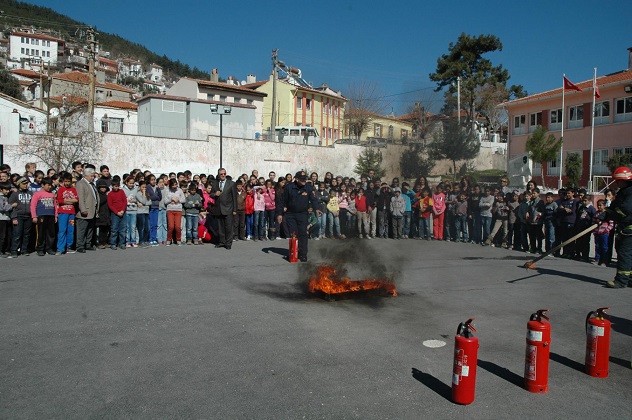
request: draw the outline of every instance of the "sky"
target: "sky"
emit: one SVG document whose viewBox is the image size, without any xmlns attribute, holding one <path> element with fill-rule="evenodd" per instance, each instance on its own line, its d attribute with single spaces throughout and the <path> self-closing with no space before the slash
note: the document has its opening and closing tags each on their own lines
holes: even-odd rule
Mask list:
<svg viewBox="0 0 632 420">
<path fill-rule="evenodd" d="M 520 2 L 510 0 L 469 2 L 461 1 L 292 0 L 262 1 L 156 0 L 145 2 L 114 0 L 97 1 L 77 0 L 28 0 L 29 3 L 51 8 L 76 20 L 143 45 L 156 53 L 207 71 L 218 67 L 220 76 L 245 80 L 248 74 L 255 74 L 258 80 L 267 79 L 271 72 L 271 51 L 278 48 L 280 61 L 302 70 L 303 78 L 315 86 L 326 84 L 344 95 L 350 85 L 365 82 L 376 84 L 376 97 L 387 102 L 397 115 L 407 113 L 416 100 L 431 105 L 435 112 L 442 106 L 443 93 L 434 93 L 435 85 L 428 76 L 436 70 L 437 58 L 448 52 L 449 43 L 456 41 L 462 32 L 472 35 L 493 34 L 501 40 L 504 50 L 485 55 L 495 65 L 502 65 L 512 75 L 508 83 L 521 85 L 531 94 L 561 87 L 562 73 L 575 83 L 591 79 L 595 66 L 599 76 L 626 69 L 628 65 L 628 48 L 632 46 L 632 25 L 629 2 L 618 0 L 586 1 L 535 0 Z"/>
</svg>

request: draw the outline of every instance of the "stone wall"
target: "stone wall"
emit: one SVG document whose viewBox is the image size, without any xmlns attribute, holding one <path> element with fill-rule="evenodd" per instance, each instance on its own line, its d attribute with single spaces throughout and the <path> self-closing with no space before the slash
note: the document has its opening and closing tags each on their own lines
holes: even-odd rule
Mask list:
<svg viewBox="0 0 632 420">
<path fill-rule="evenodd" d="M 220 141 L 218 137 L 210 137 L 206 140 L 193 140 L 164 138 L 108 133 L 104 133 L 98 165 L 102 162 L 108 165 L 113 174 L 122 174 L 134 168 L 148 169 L 155 173 L 164 173 L 190 170 L 194 173 L 216 173 L 219 166 Z M 222 145 L 223 165 L 232 176 L 244 173 L 250 174 L 256 168 L 263 177 L 270 171 L 274 171 L 278 174 L 294 173 L 300 169 L 317 172 L 321 175 L 328 171 L 345 176 L 358 176 L 353 171 L 359 154 L 365 149 L 361 146 L 339 145 L 332 147 L 321 147 L 231 138 L 223 138 Z M 400 175 L 400 156 L 408 149 L 404 145 L 389 145 L 382 149 L 383 163 L 387 179 Z M 505 155 L 493 154 L 490 149 L 481 149 L 481 153 L 474 162 L 476 169 L 505 169 L 506 165 Z M 17 146 L 5 146 L 5 162 L 10 164 L 15 172 L 21 172 L 26 162 L 33 161 L 32 157 L 19 155 Z M 433 172 L 437 174 L 447 174 L 452 163 L 447 161 L 439 161 Z"/>
</svg>

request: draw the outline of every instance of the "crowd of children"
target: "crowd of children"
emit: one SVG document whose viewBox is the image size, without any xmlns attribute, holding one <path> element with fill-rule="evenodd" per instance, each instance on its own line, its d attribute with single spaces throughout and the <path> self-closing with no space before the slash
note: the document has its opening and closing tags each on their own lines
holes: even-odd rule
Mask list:
<svg viewBox="0 0 632 420">
<path fill-rule="evenodd" d="M 592 224 L 600 224 L 594 233 L 596 264 L 607 264 L 612 256 L 613 223 L 604 219 L 604 211 L 614 194 L 608 190 L 605 200 L 598 200 L 596 210 L 584 190 L 561 189 L 557 198 L 548 193 L 541 197 L 539 188 L 531 181 L 524 192 L 512 191 L 504 177 L 498 186 L 471 186 L 466 176 L 458 183 L 442 182 L 432 188 L 425 177 L 420 177 L 411 185 L 396 178 L 389 183 L 374 177 L 372 172 L 359 178 L 336 176 L 329 172 L 322 177 L 313 172 L 308 181 L 316 186 L 316 197 L 320 208 L 309 210 L 309 236 L 313 239 L 380 238 L 452 241 L 509 248 L 534 253 L 547 251 Z M 210 241 L 216 228 L 213 218 L 206 215 L 215 202 L 210 194 L 213 175 L 193 175 L 190 171 L 157 175 L 136 169 L 120 177 L 111 175 L 107 166 L 101 165 L 94 187 L 98 203 L 96 226 L 92 249 L 119 249 L 165 245 L 200 244 Z M 9 165 L 0 166 L 0 254 L 11 258 L 36 252 L 40 255 L 73 253 L 78 197 L 75 185 L 86 167 L 97 170 L 93 165 L 74 162 L 72 172 L 38 171 L 33 164 L 27 165 L 24 175 L 12 174 Z M 291 173 L 278 179 L 272 171 L 266 179 L 253 170 L 251 175 L 243 174 L 236 179 L 237 205 L 234 230 L 236 240 L 274 240 L 291 236 L 284 221 L 278 224 L 279 202 L 285 184 L 292 181 Z M 589 261 L 590 234 L 566 246 L 558 256 Z"/>
</svg>

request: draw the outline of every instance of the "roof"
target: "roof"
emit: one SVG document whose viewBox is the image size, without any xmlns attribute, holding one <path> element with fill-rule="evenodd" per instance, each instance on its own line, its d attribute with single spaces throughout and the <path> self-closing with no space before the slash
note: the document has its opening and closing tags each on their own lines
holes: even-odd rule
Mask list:
<svg viewBox="0 0 632 420">
<path fill-rule="evenodd" d="M 65 96 L 51 96 L 50 99 L 51 102 L 59 103 L 63 103 L 64 101 L 64 97 L 66 98 L 66 103 L 69 105 L 76 105 L 87 104 L 88 102 L 89 101 L 85 98 L 76 96 L 69 95 L 65 95 Z"/>
<path fill-rule="evenodd" d="M 41 74 L 32 70 L 24 69 L 11 69 L 10 72 L 17 75 L 29 78 L 35 79 L 39 79 L 41 75 Z M 48 76 L 43 76 L 46 77 Z"/>
<path fill-rule="evenodd" d="M 31 109 L 34 111 L 40 112 L 44 114 L 46 112 L 42 110 L 31 105 L 27 103 L 12 97 L 8 95 L 1 92 L 0 93 L 0 98 L 3 98 L 18 105 L 22 106 L 22 107 Z"/>
<path fill-rule="evenodd" d="M 600 77 L 597 77 L 597 86 L 601 88 L 610 85 L 628 82 L 632 82 L 632 69 L 628 69 Z M 539 100 L 552 98 L 562 95 L 562 87 L 555 89 L 535 94 L 505 102 L 498 106 L 510 106 Z M 591 79 L 574 84 L 583 90 L 592 90 L 593 79 Z"/>
<path fill-rule="evenodd" d="M 262 80 L 264 81 L 260 81 L 247 84 L 241 85 L 242 88 L 255 89 L 261 86 L 262 86 L 268 82 L 267 80 Z"/>
<path fill-rule="evenodd" d="M 10 34 L 13 36 L 26 37 L 47 40 L 56 42 L 60 43 L 64 43 L 64 40 L 50 36 L 42 34 L 29 33 L 23 32 L 14 32 Z"/>
<path fill-rule="evenodd" d="M 52 74 L 53 79 L 57 79 L 69 81 L 75 83 L 85 84 L 89 84 L 89 77 L 87 73 L 76 71 L 72 71 L 74 72 Z M 106 89 L 116 90 L 129 93 L 134 93 L 136 92 L 120 85 L 109 83 L 100 83 L 95 81 L 95 85 L 101 87 L 108 88 Z"/>
<path fill-rule="evenodd" d="M 222 90 L 234 92 L 242 92 L 259 96 L 264 97 L 268 94 L 261 92 L 259 92 L 247 87 L 241 86 L 230 85 L 226 83 L 222 82 L 214 82 L 206 80 L 198 79 L 194 79 L 186 77 L 184 79 L 190 80 L 196 82 L 200 86 L 219 89 Z"/>
<path fill-rule="evenodd" d="M 6 39 L 0 39 L 0 43 L 9 43 L 10 41 Z"/>
<path fill-rule="evenodd" d="M 188 102 L 208 104 L 212 104 L 225 105 L 237 108 L 256 109 L 256 106 L 252 105 L 235 103 L 231 103 L 219 101 L 211 101 L 207 100 L 193 99 L 185 97 L 168 95 L 156 94 L 149 94 L 151 95 L 146 95 L 138 99 L 136 103 L 139 103 L 146 100 L 153 99 L 171 100 L 175 101 Z"/>
<path fill-rule="evenodd" d="M 132 110 L 136 110 L 138 109 L 138 105 L 136 103 L 123 101 L 110 101 L 106 102 L 101 102 L 96 104 L 96 106 L 113 108 L 124 109 Z"/>
<path fill-rule="evenodd" d="M 110 59 L 103 57 L 98 57 L 98 61 L 101 62 L 115 66 L 118 66 L 118 62 L 115 60 Z"/>
</svg>

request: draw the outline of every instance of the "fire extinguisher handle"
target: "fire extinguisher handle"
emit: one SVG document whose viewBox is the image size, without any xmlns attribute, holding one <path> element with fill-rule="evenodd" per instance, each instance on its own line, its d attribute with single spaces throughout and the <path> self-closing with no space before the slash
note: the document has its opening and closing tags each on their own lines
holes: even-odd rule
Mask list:
<svg viewBox="0 0 632 420">
<path fill-rule="evenodd" d="M 541 321 L 542 317 L 543 318 L 548 321 L 550 319 L 545 313 L 550 310 L 546 309 L 541 309 L 531 315 L 530 320 L 531 321 Z"/>
<path fill-rule="evenodd" d="M 476 329 L 472 326 L 472 322 L 475 320 L 472 318 L 464 322 L 461 322 L 457 328 L 457 335 L 464 335 L 468 336 L 470 332 L 476 332 Z"/>
</svg>

